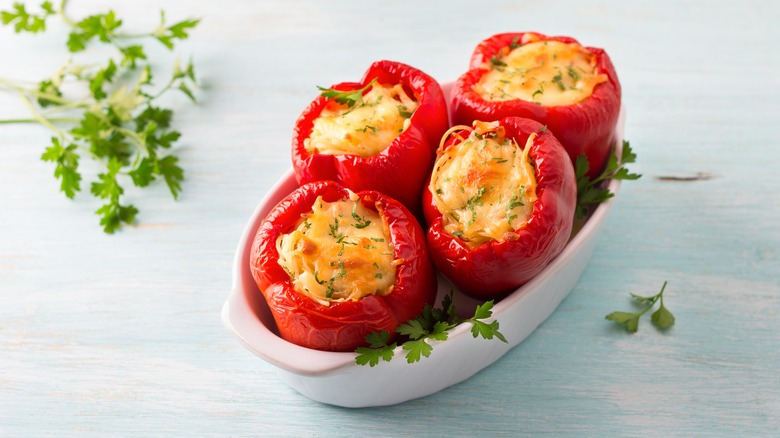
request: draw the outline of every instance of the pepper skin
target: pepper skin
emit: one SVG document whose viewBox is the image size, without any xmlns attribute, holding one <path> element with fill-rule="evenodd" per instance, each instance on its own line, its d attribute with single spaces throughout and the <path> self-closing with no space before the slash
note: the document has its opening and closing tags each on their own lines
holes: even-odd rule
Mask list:
<svg viewBox="0 0 780 438">
<path fill-rule="evenodd" d="M 513 238 L 501 241 L 491 240 L 472 248 L 459 238 L 449 234 L 444 230 L 442 213 L 437 208 L 430 190 L 426 188 L 423 195 L 423 209 L 429 225 L 427 236 L 428 247 L 435 266 L 457 287 L 464 293 L 475 298 L 487 300 L 503 297 L 538 274 L 565 246 L 571 233 L 576 201 L 576 184 L 573 166 L 563 148 L 554 136 L 539 123 L 529 119 L 509 116 L 498 123 L 505 128 L 506 138 L 513 138 L 522 149 L 533 132 L 537 134 L 529 153 L 534 163 L 537 184 L 536 191 L 538 198 L 534 204 L 532 212 L 525 226 L 515 230 Z M 445 150 L 456 143 L 458 137 L 454 136 L 442 146 Z"/>
<path fill-rule="evenodd" d="M 490 60 L 502 51 L 537 40 L 579 44 L 575 39 L 563 36 L 548 36 L 533 32 L 519 33 L 504 33 L 495 35 L 477 44 L 470 61 L 470 70 L 458 78 L 453 87 L 451 100 L 453 124 L 470 124 L 474 120 L 496 120 L 511 116 L 530 118 L 546 125 L 565 148 L 574 163 L 579 155 L 585 154 L 589 162 L 588 177 L 595 178 L 605 166 L 615 142 L 615 131 L 621 104 L 621 88 L 613 64 L 604 49 L 581 46 L 583 50 L 595 56 L 597 72 L 607 75 L 607 81 L 597 85 L 590 96 L 575 104 L 555 106 L 544 106 L 521 99 L 502 101 L 488 101 L 472 89 L 488 71 Z"/>
<path fill-rule="evenodd" d="M 299 184 L 320 180 L 333 180 L 341 183 L 354 191 L 377 190 L 401 202 L 414 213 L 420 213 L 420 195 L 426 178 L 430 170 L 438 141 L 449 126 L 446 100 L 439 84 L 436 80 L 419 70 L 401 63 L 384 60 L 375 62 L 371 65 L 359 83 L 344 82 L 330 87 L 341 91 L 361 89 L 375 78 L 382 84 L 402 84 L 406 90 L 420 104 L 410 117 L 410 126 L 401 133 L 382 151 L 374 156 L 366 157 L 350 154 L 333 155 L 310 153 L 304 148 L 304 141 L 310 137 L 315 119 L 319 117 L 329 100 L 321 95 L 312 101 L 303 112 L 295 125 L 292 142 L 292 160 L 296 178 Z"/>
<path fill-rule="evenodd" d="M 259 227 L 252 245 L 250 260 L 250 270 L 274 317 L 281 337 L 295 344 L 314 349 L 330 351 L 354 351 L 357 347 L 366 345 L 365 338 L 370 333 L 386 329 L 392 335 L 398 325 L 418 316 L 426 304 L 432 305 L 435 299 L 437 286 L 436 276 L 425 245 L 424 233 L 419 224 L 407 209 L 397 201 L 376 191 L 364 191 L 356 193 L 364 206 L 380 212 L 386 221 L 395 259 L 401 261 L 396 267 L 396 283 L 388 296 L 368 295 L 356 301 L 332 302 L 328 305 L 324 305 L 295 290 L 289 276 L 279 264 L 279 255 L 276 245 L 278 237 L 293 230 L 300 218 L 311 211 L 311 207 L 320 194 L 325 202 L 332 202 L 349 197 L 349 191 L 337 183 L 330 181 L 320 181 L 301 186 L 285 198 L 272 210 Z"/>
</svg>

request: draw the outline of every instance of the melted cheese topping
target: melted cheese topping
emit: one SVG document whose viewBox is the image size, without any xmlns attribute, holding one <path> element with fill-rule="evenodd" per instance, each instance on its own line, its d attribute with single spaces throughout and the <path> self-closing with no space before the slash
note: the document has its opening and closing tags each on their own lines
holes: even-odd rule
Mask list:
<svg viewBox="0 0 780 438">
<path fill-rule="evenodd" d="M 319 153 L 332 155 L 351 154 L 367 157 L 375 155 L 383 150 L 401 133 L 409 126 L 411 115 L 419 104 L 406 94 L 401 83 L 393 86 L 374 84 L 358 103 L 351 107 L 331 100 L 315 121 L 310 137 L 304 141 L 304 148 L 311 154 Z"/>
<path fill-rule="evenodd" d="M 503 128 L 494 123 L 475 122 L 475 129 L 463 141 L 444 150 L 440 148 L 429 186 L 436 206 L 443 216 L 444 231 L 466 242 L 469 246 L 474 247 L 491 240 L 502 241 L 515 238 L 514 231 L 523 227 L 532 213 L 533 205 L 537 198 L 535 171 L 528 154 L 536 134 L 530 135 L 522 150 L 513 139 L 504 138 Z"/>
<path fill-rule="evenodd" d="M 489 70 L 474 87 L 475 91 L 488 101 L 504 101 L 518 99 L 533 102 L 545 106 L 570 105 L 581 101 L 590 96 L 597 84 L 607 81 L 607 75 L 597 73 L 595 56 L 587 52 L 578 44 L 569 44 L 556 41 L 536 41 L 511 49 L 507 47 L 488 62 L 486 66 Z"/>
<path fill-rule="evenodd" d="M 368 295 L 376 294 L 383 296 L 391 292 L 396 280 L 396 266 L 401 262 L 395 260 L 386 222 L 377 211 L 365 207 L 355 194 L 351 194 L 350 199 L 344 199 L 334 202 L 325 202 L 319 196 L 313 205 L 311 213 L 304 217 L 292 233 L 280 235 L 276 243 L 280 264 L 290 276 L 295 290 L 327 306 L 331 302 L 351 300 L 356 301 Z"/>
</svg>

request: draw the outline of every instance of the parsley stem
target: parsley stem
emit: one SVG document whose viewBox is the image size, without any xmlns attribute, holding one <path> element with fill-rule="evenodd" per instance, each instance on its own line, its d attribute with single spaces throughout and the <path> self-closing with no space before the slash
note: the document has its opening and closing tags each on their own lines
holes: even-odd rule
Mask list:
<svg viewBox="0 0 780 438">
<path fill-rule="evenodd" d="M 133 34 L 117 33 L 112 35 L 114 38 L 119 39 L 135 39 L 155 37 L 158 34 L 154 33 L 145 33 Z"/>
<path fill-rule="evenodd" d="M 66 135 L 65 131 L 62 130 L 56 126 L 48 119 L 42 115 L 37 111 L 29 97 L 25 93 L 20 93 L 23 101 L 30 111 L 34 119 L 54 132 L 60 137 L 65 137 Z"/>
<path fill-rule="evenodd" d="M 140 136 L 132 130 L 122 127 L 115 127 L 116 131 L 117 131 L 130 138 L 145 152 L 148 154 L 148 150 L 146 140 Z"/>
<path fill-rule="evenodd" d="M 77 22 L 68 17 L 65 11 L 68 0 L 61 0 L 59 10 L 58 8 L 58 13 L 66 24 L 67 24 L 71 27 L 76 27 L 77 23 Z"/>
<path fill-rule="evenodd" d="M 68 111 L 81 108 L 85 108 L 90 105 L 84 102 L 80 102 L 74 101 L 74 102 L 63 104 L 53 107 L 48 108 L 42 111 L 42 114 L 49 114 L 59 112 Z M 78 123 L 80 120 L 73 119 L 73 123 Z"/>
<path fill-rule="evenodd" d="M 32 115 L 34 120 L 46 127 L 55 133 L 59 138 L 63 139 L 69 137 L 69 134 L 52 123 L 56 120 L 49 119 L 38 112 L 29 97 L 23 93 L 19 93 L 23 101 L 28 108 Z M 107 165 L 104 159 L 95 154 L 92 150 L 81 145 L 77 145 L 78 149 L 90 155 L 95 160 Z"/>
<path fill-rule="evenodd" d="M 665 288 L 667 284 L 666 280 L 663 284 L 661 289 L 659 293 L 651 298 L 649 301 L 649 305 L 639 313 L 640 316 L 644 314 L 649 310 L 654 307 L 655 303 L 659 301 L 660 300 L 662 306 L 663 304 L 663 293 Z"/>
<path fill-rule="evenodd" d="M 173 86 L 177 80 L 178 79 L 174 77 L 162 88 L 155 94 L 148 97 L 148 101 L 150 102 L 155 100 L 159 98 L 164 94 L 169 91 L 173 88 Z"/>
<path fill-rule="evenodd" d="M 21 95 L 26 97 L 29 94 L 42 99 L 64 105 L 68 105 L 76 107 L 89 106 L 85 103 L 69 100 L 55 94 L 42 92 L 35 89 L 28 88 L 21 86 L 14 82 L 6 79 L 0 78 L 0 85 L 8 89 L 15 91 Z"/>
<path fill-rule="evenodd" d="M 32 123 L 41 123 L 40 119 L 32 118 L 21 118 L 19 119 L 8 119 L 0 120 L 0 124 L 9 124 Z M 55 123 L 78 123 L 81 119 L 71 118 L 47 118 L 50 122 Z"/>
</svg>

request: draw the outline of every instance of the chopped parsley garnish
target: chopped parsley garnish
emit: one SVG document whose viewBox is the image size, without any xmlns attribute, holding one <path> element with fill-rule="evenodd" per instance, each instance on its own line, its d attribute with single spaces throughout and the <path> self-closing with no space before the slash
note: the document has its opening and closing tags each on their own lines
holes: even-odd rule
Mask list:
<svg viewBox="0 0 780 438">
<path fill-rule="evenodd" d="M 413 113 L 414 112 L 409 111 L 407 107 L 404 105 L 397 105 L 397 107 L 400 116 L 406 119 L 411 117 Z"/>
<path fill-rule="evenodd" d="M 560 71 L 552 78 L 552 82 L 558 87 L 560 91 L 565 91 L 565 87 L 562 81 L 562 74 Z"/>
<path fill-rule="evenodd" d="M 326 298 L 331 299 L 333 294 L 335 291 L 333 285 L 336 279 L 341 278 L 347 275 L 347 272 L 341 260 L 338 260 L 339 272 L 334 275 L 328 282 L 326 293 Z M 330 264 L 333 265 L 333 262 Z"/>
<path fill-rule="evenodd" d="M 340 91 L 328 88 L 316 87 L 322 92 L 321 96 L 337 102 L 337 103 L 344 104 L 351 108 L 357 104 L 363 104 L 363 93 L 370 88 L 377 82 L 377 78 L 375 78 L 361 89 L 355 90 Z"/>
<path fill-rule="evenodd" d="M 483 204 L 480 200 L 486 191 L 486 187 L 480 187 L 475 195 L 468 199 L 466 206 L 471 212 L 471 217 L 466 226 L 467 227 L 474 223 L 476 221 L 477 215 L 475 207 Z"/>
<path fill-rule="evenodd" d="M 474 132 L 474 136 L 478 139 L 480 139 L 497 138 L 498 134 L 494 131 L 489 131 L 481 134 L 477 132 Z"/>
<path fill-rule="evenodd" d="M 523 198 L 513 195 L 506 207 L 507 219 L 510 224 L 513 219 L 517 218 L 517 214 L 512 214 L 511 211 L 517 207 L 526 205 L 520 200 Z M 520 189 L 524 192 L 524 187 Z"/>
<path fill-rule="evenodd" d="M 506 67 L 507 65 L 505 62 L 501 61 L 500 57 L 498 55 L 494 55 L 490 60 L 490 64 L 494 67 Z"/>
<path fill-rule="evenodd" d="M 573 66 L 568 66 L 567 68 L 567 72 L 570 78 L 571 77 L 575 81 L 580 79 L 580 75 L 571 67 Z"/>
<path fill-rule="evenodd" d="M 339 230 L 339 223 L 338 218 L 334 217 L 334 223 L 329 225 L 329 235 L 333 237 L 335 239 L 340 242 L 344 237 L 343 232 L 342 234 Z"/>
<path fill-rule="evenodd" d="M 534 98 L 538 95 L 543 95 L 544 93 L 543 85 L 540 82 L 540 87 L 532 94 L 532 98 Z"/>
<path fill-rule="evenodd" d="M 370 225 L 371 221 L 364 218 L 360 216 L 357 212 L 357 203 L 353 204 L 352 212 L 351 216 L 355 221 L 354 227 L 358 229 L 362 229 Z"/>
</svg>

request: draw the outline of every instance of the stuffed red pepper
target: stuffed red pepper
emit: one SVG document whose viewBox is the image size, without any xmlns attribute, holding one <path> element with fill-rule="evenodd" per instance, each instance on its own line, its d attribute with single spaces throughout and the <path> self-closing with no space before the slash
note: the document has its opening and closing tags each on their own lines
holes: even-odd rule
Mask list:
<svg viewBox="0 0 780 438">
<path fill-rule="evenodd" d="M 561 36 L 547 36 L 535 32 L 497 34 L 483 41 L 476 47 L 470 62 L 470 70 L 456 81 L 452 94 L 453 124 L 469 124 L 474 120 L 496 120 L 511 116 L 530 118 L 546 125 L 565 148 L 573 163 L 582 153 L 589 160 L 589 177 L 597 176 L 605 165 L 615 141 L 615 132 L 621 103 L 621 89 L 617 75 L 608 55 L 602 49 L 582 46 L 573 38 Z"/>
<path fill-rule="evenodd" d="M 293 167 L 299 184 L 320 180 L 335 180 L 354 190 L 377 190 L 401 202 L 416 214 L 420 209 L 420 195 L 431 166 L 438 141 L 449 126 L 446 102 L 440 86 L 436 80 L 419 70 L 401 63 L 389 61 L 379 61 L 372 64 L 359 84 L 348 82 L 337 84 L 326 90 L 305 109 L 295 125 L 292 146 Z"/>
<path fill-rule="evenodd" d="M 398 325 L 418 316 L 426 304 L 433 304 L 436 293 L 436 278 L 425 244 L 424 232 L 409 211 L 397 201 L 376 191 L 354 192 L 332 181 L 321 181 L 303 185 L 291 193 L 273 209 L 259 227 L 253 243 L 250 261 L 251 272 L 273 315 L 281 336 L 290 342 L 313 349 L 333 351 L 352 351 L 365 344 L 365 336 L 384 329 L 392 334 Z"/>
<path fill-rule="evenodd" d="M 500 298 L 535 276 L 564 248 L 571 232 L 576 200 L 576 184 L 573 166 L 562 146 L 544 126 L 530 119 L 511 117 L 493 122 L 474 122 L 472 127 L 456 126 L 442 140 L 428 186 L 423 195 L 423 209 L 429 225 L 427 241 L 434 265 L 465 294 L 482 299 Z"/>
</svg>

